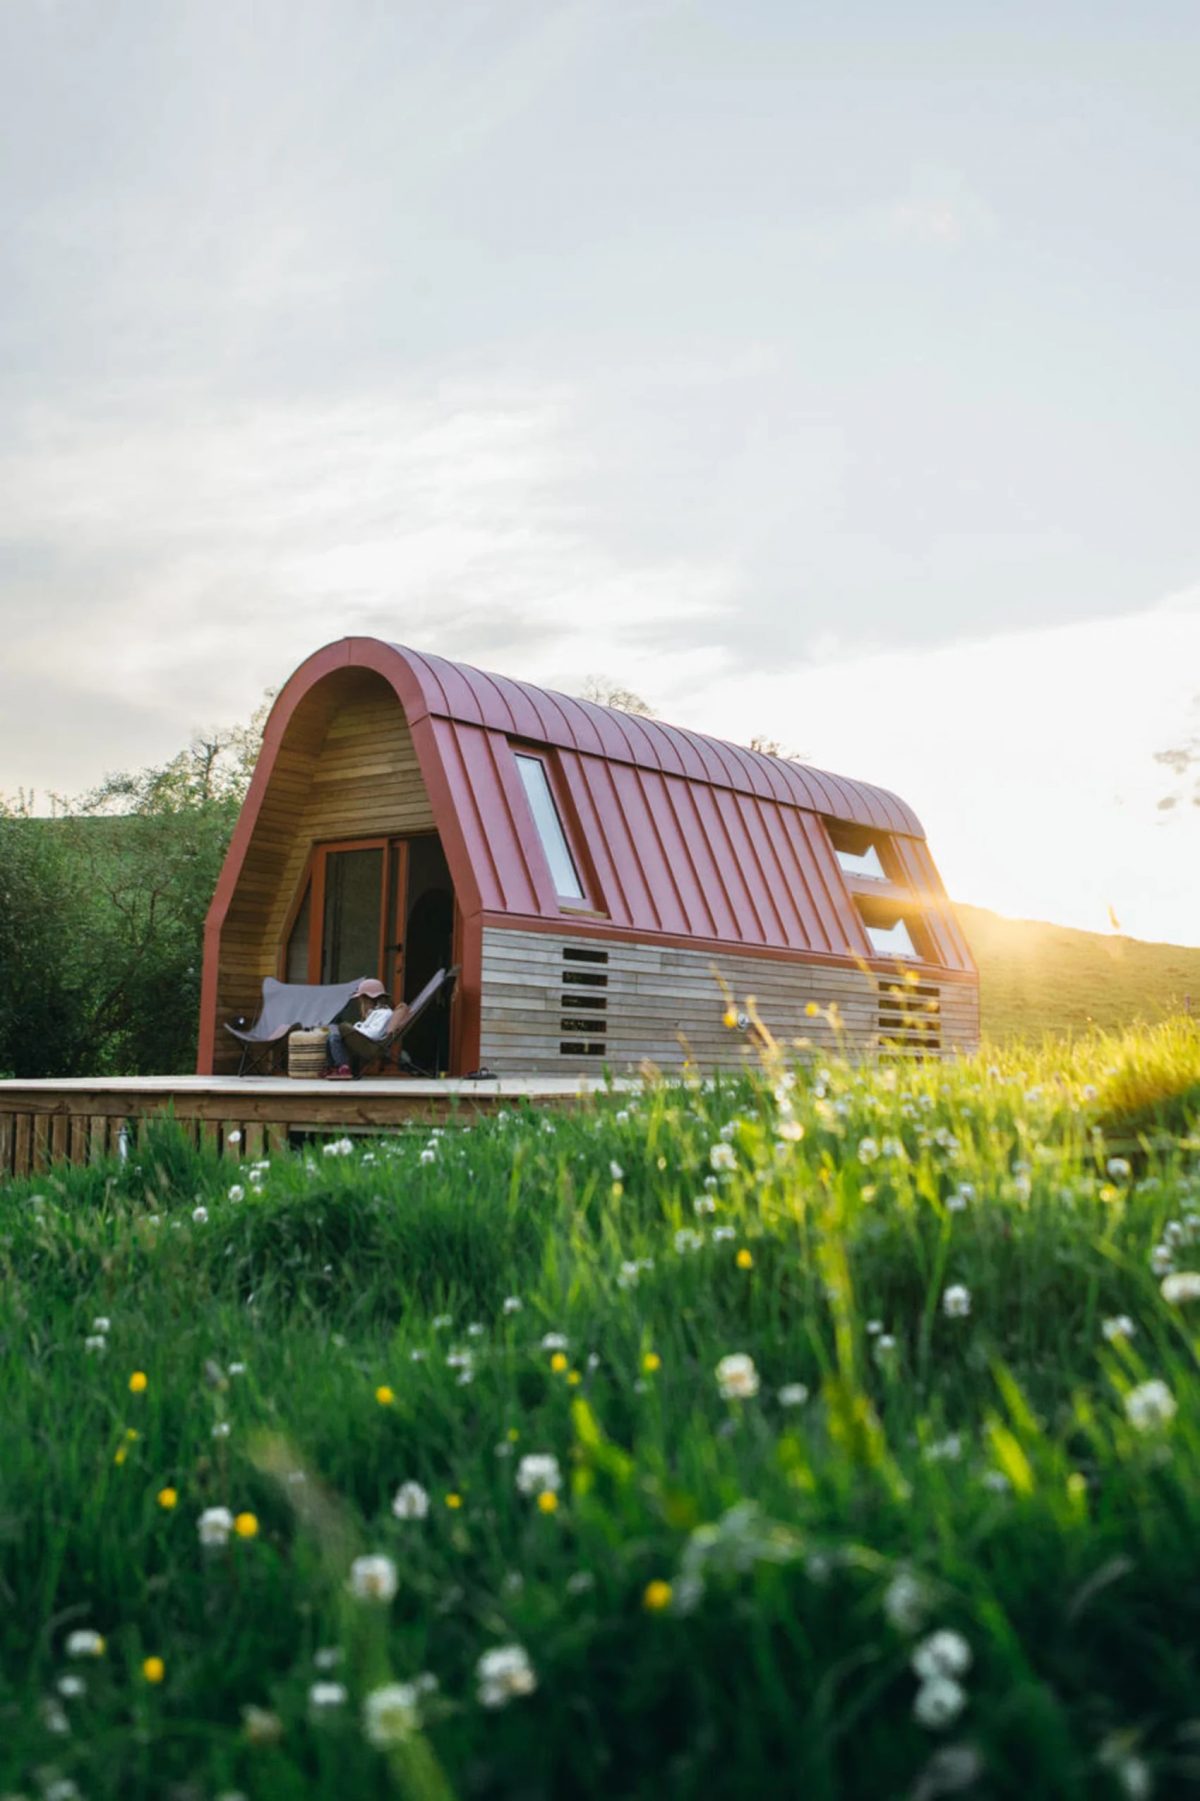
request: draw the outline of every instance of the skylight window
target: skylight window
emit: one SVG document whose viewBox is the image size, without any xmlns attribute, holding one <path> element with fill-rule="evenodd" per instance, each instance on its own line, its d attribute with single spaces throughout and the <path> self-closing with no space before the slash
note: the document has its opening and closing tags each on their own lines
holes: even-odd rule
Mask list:
<svg viewBox="0 0 1200 1801">
<path fill-rule="evenodd" d="M 905 920 L 899 917 L 891 926 L 875 924 L 868 920 L 863 922 L 875 956 L 892 957 L 916 960 L 919 955 L 914 945 Z"/>
<path fill-rule="evenodd" d="M 827 822 L 830 837 L 838 863 L 844 874 L 853 877 L 884 882 L 890 879 L 880 857 L 876 838 L 867 830 L 839 822 Z"/>
<path fill-rule="evenodd" d="M 540 758 L 517 753 L 515 759 L 559 900 L 583 902 L 585 895 L 550 787 L 544 763 Z"/>
</svg>

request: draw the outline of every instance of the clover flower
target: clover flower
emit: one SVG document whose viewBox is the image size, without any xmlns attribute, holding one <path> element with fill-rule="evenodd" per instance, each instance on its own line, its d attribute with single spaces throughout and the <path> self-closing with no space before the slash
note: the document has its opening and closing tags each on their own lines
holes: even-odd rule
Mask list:
<svg viewBox="0 0 1200 1801">
<path fill-rule="evenodd" d="M 100 1657 L 105 1653 L 106 1642 L 102 1634 L 92 1629 L 79 1628 L 69 1633 L 65 1642 L 65 1654 L 69 1657 Z"/>
<path fill-rule="evenodd" d="M 759 1391 L 759 1376 L 752 1358 L 746 1353 L 732 1353 L 722 1358 L 716 1367 L 716 1378 L 721 1395 L 725 1400 L 753 1398 Z"/>
<path fill-rule="evenodd" d="M 419 1696 L 415 1683 L 394 1682 L 382 1686 L 368 1694 L 363 1704 L 363 1729 L 368 1741 L 378 1749 L 385 1749 L 401 1743 L 419 1728 Z"/>
<path fill-rule="evenodd" d="M 958 1632 L 944 1628 L 929 1635 L 914 1649 L 910 1662 L 915 1674 L 926 1682 L 941 1677 L 957 1678 L 966 1674 L 972 1663 L 972 1652 L 968 1641 Z"/>
<path fill-rule="evenodd" d="M 222 1547 L 227 1544 L 234 1527 L 234 1520 L 231 1511 L 227 1507 L 219 1506 L 205 1509 L 201 1514 L 197 1523 L 198 1534 L 202 1545 L 208 1547 Z"/>
<path fill-rule="evenodd" d="M 245 1190 L 243 1186 L 239 1184 L 233 1184 L 228 1191 L 228 1198 L 233 1203 L 239 1203 L 245 1198 Z"/>
<path fill-rule="evenodd" d="M 550 1453 L 530 1453 L 521 1458 L 516 1475 L 516 1485 L 520 1493 L 528 1497 L 547 1491 L 557 1494 L 562 1485 L 562 1475 L 557 1457 Z"/>
<path fill-rule="evenodd" d="M 1128 1160 L 1119 1156 L 1112 1156 L 1107 1161 L 1106 1170 L 1109 1177 L 1114 1181 L 1128 1179 L 1131 1173 L 1131 1166 Z"/>
<path fill-rule="evenodd" d="M 353 1141 L 348 1137 L 344 1137 L 338 1140 L 333 1140 L 322 1147 L 323 1155 L 327 1157 L 336 1156 L 347 1156 L 352 1154 L 354 1149 Z"/>
<path fill-rule="evenodd" d="M 930 1599 L 925 1585 L 910 1572 L 900 1571 L 893 1578 L 884 1592 L 882 1600 L 883 1611 L 890 1625 L 898 1632 L 909 1635 L 920 1630 L 928 1614 Z"/>
<path fill-rule="evenodd" d="M 199 1204 L 192 1209 L 192 1220 L 198 1223 L 206 1223 L 209 1217 L 208 1210 L 203 1204 Z"/>
<path fill-rule="evenodd" d="M 968 1316 L 971 1310 L 971 1294 L 964 1284 L 953 1284 L 945 1289 L 942 1298 L 942 1309 L 947 1318 L 962 1318 Z"/>
<path fill-rule="evenodd" d="M 107 1334 L 111 1328 L 111 1322 L 109 1318 L 105 1316 L 96 1316 L 91 1323 L 91 1331 L 95 1334 Z"/>
<path fill-rule="evenodd" d="M 914 1700 L 913 1715 L 918 1724 L 930 1730 L 942 1730 L 953 1724 L 966 1706 L 967 1698 L 965 1691 L 957 1681 L 947 1676 L 936 1676 L 921 1685 Z"/>
<path fill-rule="evenodd" d="M 1141 1433 L 1168 1425 L 1177 1411 L 1177 1404 L 1167 1384 L 1159 1378 L 1152 1378 L 1130 1390 L 1125 1396 L 1125 1410 L 1130 1423 Z"/>
<path fill-rule="evenodd" d="M 1107 1317 L 1101 1324 L 1101 1333 L 1108 1342 L 1132 1338 L 1136 1332 L 1136 1326 L 1130 1317 L 1126 1315 Z"/>
<path fill-rule="evenodd" d="M 714 1172 L 723 1171 L 733 1171 L 736 1167 L 736 1156 L 731 1144 L 722 1141 L 711 1146 L 709 1156 L 710 1166 Z"/>
<path fill-rule="evenodd" d="M 327 1713 L 344 1705 L 348 1697 L 348 1692 L 340 1682 L 322 1681 L 311 1684 L 308 1693 L 309 1707 L 316 1713 Z"/>
<path fill-rule="evenodd" d="M 349 1579 L 350 1592 L 358 1599 L 390 1603 L 398 1589 L 398 1570 L 392 1559 L 383 1554 L 369 1554 L 357 1557 L 352 1562 Z"/>
<path fill-rule="evenodd" d="M 1187 1271 L 1168 1274 L 1163 1280 L 1161 1286 L 1162 1299 L 1171 1304 L 1178 1304 L 1200 1299 L 1200 1272 Z"/>
<path fill-rule="evenodd" d="M 506 1315 L 512 1315 L 522 1310 L 523 1302 L 520 1297 L 514 1296 L 505 1297 L 503 1304 L 503 1313 Z"/>
<path fill-rule="evenodd" d="M 400 1485 L 392 1501 L 392 1512 L 396 1518 L 406 1520 L 422 1520 L 427 1517 L 429 1510 L 429 1495 L 422 1485 L 413 1480 L 408 1480 Z"/>
<path fill-rule="evenodd" d="M 541 1340 L 541 1349 L 548 1351 L 565 1351 L 568 1347 L 569 1341 L 566 1335 L 558 1332 L 547 1332 Z"/>
<path fill-rule="evenodd" d="M 526 1651 L 518 1643 L 493 1648 L 481 1656 L 476 1667 L 478 1699 L 483 1706 L 490 1708 L 504 1707 L 512 1700 L 533 1693 L 537 1686 L 536 1676 Z"/>
</svg>

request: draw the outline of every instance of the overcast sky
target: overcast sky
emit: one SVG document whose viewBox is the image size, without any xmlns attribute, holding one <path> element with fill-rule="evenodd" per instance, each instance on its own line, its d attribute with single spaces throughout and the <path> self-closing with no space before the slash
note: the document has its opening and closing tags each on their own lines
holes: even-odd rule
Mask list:
<svg viewBox="0 0 1200 1801">
<path fill-rule="evenodd" d="M 1200 13 L 1193 4 L 803 4 L 801 0 L 286 0 L 7 1 L 0 11 L 0 792 L 68 790 L 173 752 L 198 724 L 238 721 L 320 643 L 367 632 L 568 688 L 595 670 L 632 684 L 665 716 L 731 737 L 765 729 L 820 763 L 900 789 L 921 814 L 952 894 L 1006 911 L 1103 929 L 1109 904 L 1136 934 L 1200 943 L 1200 811 L 1156 808 L 1169 784 L 1152 753 L 1200 731 L 1200 399 L 1198 389 Z"/>
</svg>

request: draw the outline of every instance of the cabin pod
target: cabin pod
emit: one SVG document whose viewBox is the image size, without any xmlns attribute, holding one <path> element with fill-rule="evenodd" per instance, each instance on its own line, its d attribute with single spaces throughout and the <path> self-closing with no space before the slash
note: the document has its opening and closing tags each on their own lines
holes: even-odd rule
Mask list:
<svg viewBox="0 0 1200 1801">
<path fill-rule="evenodd" d="M 263 977 L 324 983 L 374 975 L 397 1000 L 411 998 L 439 966 L 461 968 L 450 1013 L 434 1016 L 416 1060 L 458 1076 L 484 1067 L 499 1075 L 625 1072 L 647 1061 L 663 1067 L 739 1067 L 755 1050 L 754 1014 L 778 1041 L 927 1055 L 974 1049 L 978 1040 L 978 975 L 913 811 L 887 790 L 374 639 L 346 638 L 315 653 L 292 675 L 276 701 L 206 924 L 198 1072 L 235 1069 L 239 1052 L 220 1022 L 257 1013 Z"/>
</svg>

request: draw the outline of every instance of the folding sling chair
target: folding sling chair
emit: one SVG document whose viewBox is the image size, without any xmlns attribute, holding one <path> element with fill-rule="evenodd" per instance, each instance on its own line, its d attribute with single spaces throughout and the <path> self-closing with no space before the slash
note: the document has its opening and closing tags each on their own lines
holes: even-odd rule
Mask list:
<svg viewBox="0 0 1200 1801">
<path fill-rule="evenodd" d="M 338 984 L 322 985 L 290 984 L 268 977 L 263 980 L 261 1009 L 257 1020 L 249 1027 L 243 1018 L 224 1027 L 242 1047 L 238 1076 L 250 1073 L 260 1064 L 269 1069 L 276 1048 L 284 1045 L 293 1030 L 329 1025 L 350 1001 L 359 986 L 359 979 Z"/>
</svg>

